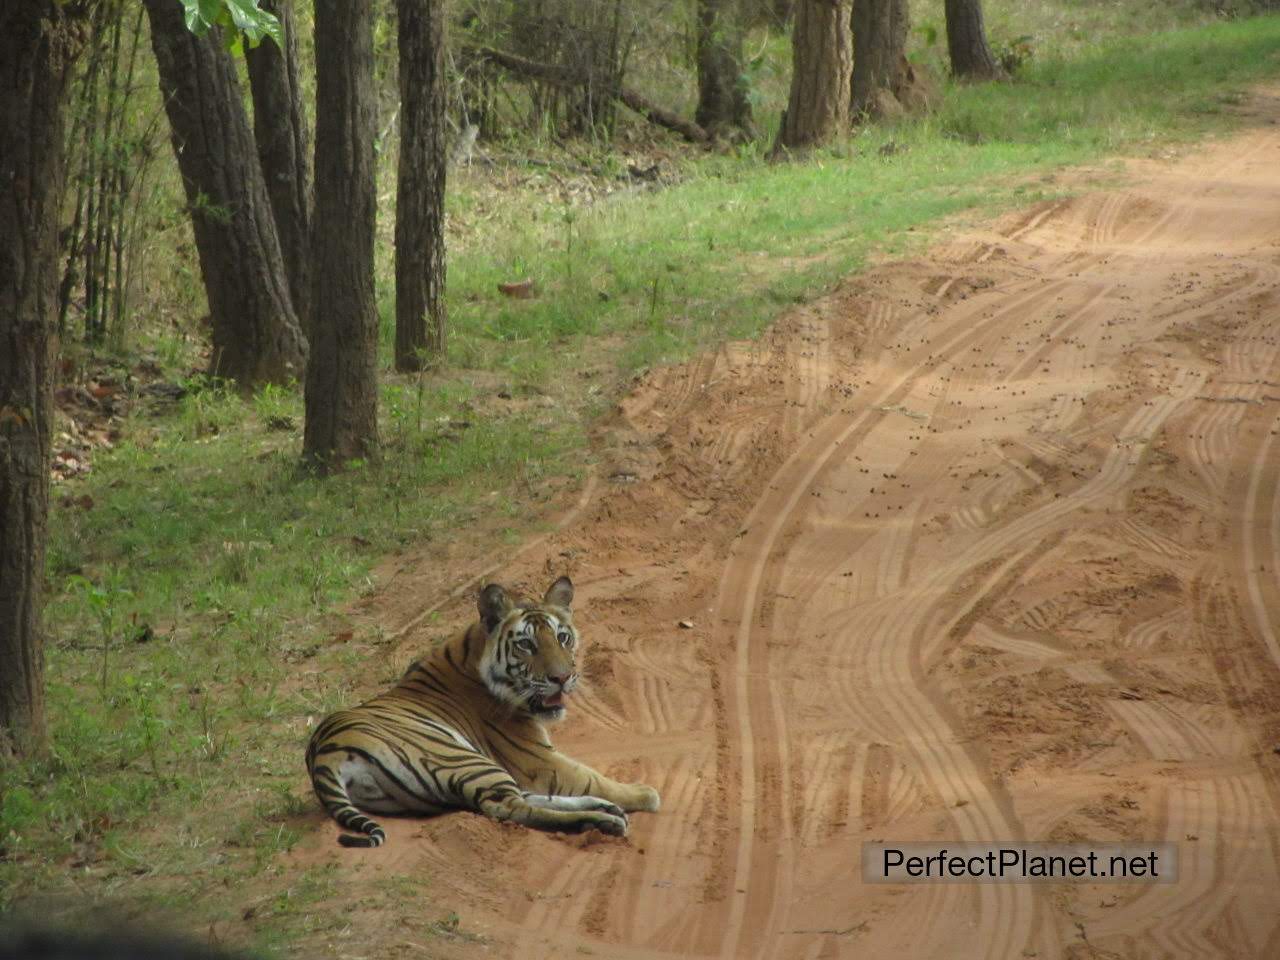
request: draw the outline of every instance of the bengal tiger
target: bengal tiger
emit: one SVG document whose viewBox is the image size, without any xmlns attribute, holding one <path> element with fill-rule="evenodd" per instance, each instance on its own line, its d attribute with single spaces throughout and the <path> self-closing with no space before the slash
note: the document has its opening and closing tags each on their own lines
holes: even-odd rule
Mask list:
<svg viewBox="0 0 1280 960">
<path fill-rule="evenodd" d="M 573 584 L 563 576 L 553 583 L 541 601 L 513 600 L 502 586 L 490 583 L 479 593 L 479 620 L 412 665 L 396 686 L 359 706 L 331 714 L 317 727 L 309 742 L 305 761 L 319 801 L 346 832 L 337 839 L 345 846 L 379 847 L 386 838 L 382 826 L 360 811 L 385 814 L 432 814 L 459 807 L 542 830 L 574 833 L 594 829 L 616 836 L 626 835 L 629 811 L 657 811 L 660 796 L 650 785 L 618 783 L 556 751 L 545 726 L 564 717 L 567 699 L 579 682 L 574 658 L 580 639 L 572 619 Z"/>
</svg>

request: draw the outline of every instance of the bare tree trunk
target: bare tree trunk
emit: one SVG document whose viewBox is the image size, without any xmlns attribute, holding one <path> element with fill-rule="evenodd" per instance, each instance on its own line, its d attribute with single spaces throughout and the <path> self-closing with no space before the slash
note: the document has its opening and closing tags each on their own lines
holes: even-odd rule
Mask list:
<svg viewBox="0 0 1280 960">
<path fill-rule="evenodd" d="M 911 83 L 910 67 L 906 60 L 905 53 L 909 23 L 908 0 L 855 0 L 852 13 L 852 27 L 854 47 L 851 112 L 854 118 L 866 116 L 875 117 L 898 112 L 902 93 Z"/>
<path fill-rule="evenodd" d="M 284 36 L 283 49 L 268 40 L 245 50 L 254 110 L 254 139 L 274 217 L 293 307 L 304 334 L 310 326 L 310 232 L 312 200 L 310 179 L 309 134 L 300 79 L 293 0 L 262 0 L 260 6 L 278 16 Z"/>
<path fill-rule="evenodd" d="M 313 337 L 305 390 L 304 460 L 323 473 L 338 469 L 351 459 L 377 457 L 377 368 L 378 322 L 374 293 L 375 167 L 375 108 L 373 84 L 372 5 L 344 0 L 317 0 L 315 7 L 315 55 L 318 66 L 315 174 L 315 206 L 312 273 Z"/>
<path fill-rule="evenodd" d="M 793 71 L 788 105 L 782 119 L 777 148 L 800 149 L 825 143 L 840 133 L 848 125 L 851 88 L 852 43 L 850 33 L 850 10 L 848 0 L 796 0 L 792 39 Z"/>
<path fill-rule="evenodd" d="M 44 660 L 40 613 L 47 523 L 57 305 L 59 200 L 64 173 L 63 103 L 72 61 L 80 45 L 80 5 L 50 0 L 11 0 L 0 7 L 0 234 L 0 755 L 36 753 L 44 743 Z"/>
<path fill-rule="evenodd" d="M 752 134 L 752 112 L 743 72 L 744 15 L 739 0 L 698 0 L 697 49 L 697 64 L 699 95 L 695 116 L 696 122 L 714 135 Z"/>
<path fill-rule="evenodd" d="M 443 356 L 446 342 L 444 208 L 448 154 L 445 125 L 446 97 L 444 0 L 399 0 L 399 79 L 401 98 L 401 137 L 398 174 L 395 234 L 396 250 L 396 318 L 395 369 L 405 371 L 420 370 L 429 356 Z"/>
<path fill-rule="evenodd" d="M 1003 72 L 993 57 L 987 40 L 980 0 L 945 0 L 945 14 L 949 54 L 953 73 L 958 77 L 982 80 L 997 79 L 1003 77 Z"/>
<path fill-rule="evenodd" d="M 307 349 L 290 298 L 274 220 L 233 63 L 218 29 L 196 37 L 184 24 L 182 4 L 170 0 L 145 0 L 175 149 L 189 206 L 211 314 L 213 347 L 210 373 L 237 381 L 245 389 L 264 382 L 282 382 L 302 376 Z"/>
</svg>

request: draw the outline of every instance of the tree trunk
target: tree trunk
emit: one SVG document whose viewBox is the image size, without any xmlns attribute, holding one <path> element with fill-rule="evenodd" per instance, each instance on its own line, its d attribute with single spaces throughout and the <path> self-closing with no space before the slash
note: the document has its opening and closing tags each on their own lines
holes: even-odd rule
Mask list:
<svg viewBox="0 0 1280 960">
<path fill-rule="evenodd" d="M 377 368 L 378 322 L 374 293 L 375 167 L 375 109 L 373 81 L 372 5 L 344 0 L 317 0 L 315 7 L 315 54 L 317 65 L 317 104 L 312 274 L 313 338 L 305 392 L 304 460 L 323 473 L 337 469 L 351 459 L 377 457 Z"/>
<path fill-rule="evenodd" d="M 945 0 L 945 12 L 948 47 L 953 74 L 957 77 L 983 80 L 996 79 L 1003 76 L 1003 72 L 995 60 L 988 45 L 980 0 Z"/>
<path fill-rule="evenodd" d="M 284 38 L 283 50 L 268 39 L 245 51 L 254 109 L 254 139 L 274 217 L 293 307 L 304 334 L 310 326 L 310 229 L 312 200 L 310 179 L 309 136 L 300 79 L 293 0 L 262 0 L 260 6 L 279 17 Z"/>
<path fill-rule="evenodd" d="M 855 0 L 852 13 L 852 26 L 854 49 L 851 111 L 853 118 L 876 117 L 899 112 L 904 91 L 910 86 L 911 72 L 905 54 L 909 23 L 908 0 Z"/>
<path fill-rule="evenodd" d="M 399 0 L 399 80 L 401 99 L 401 137 L 399 158 L 395 233 L 396 305 L 395 366 L 400 371 L 421 370 L 429 356 L 443 356 L 446 342 L 444 208 L 447 165 L 444 0 Z"/>
<path fill-rule="evenodd" d="M 40 615 L 47 521 L 57 305 L 59 200 L 64 172 L 63 102 L 71 64 L 80 42 L 79 7 L 55 0 L 10 0 L 0 7 L 0 223 L 0 755 L 38 753 L 44 742 L 43 640 Z"/>
<path fill-rule="evenodd" d="M 739 0 L 698 0 L 697 49 L 697 64 L 699 95 L 695 116 L 696 122 L 714 136 L 722 134 L 752 134 L 752 113 L 743 71 L 744 19 Z"/>
<path fill-rule="evenodd" d="M 828 142 L 848 125 L 851 88 L 851 61 L 850 10 L 847 0 L 799 0 L 795 5 L 792 39 L 793 67 L 789 101 L 782 119 L 777 148 L 800 149 Z"/>
<path fill-rule="evenodd" d="M 198 38 L 185 27 L 182 5 L 174 0 L 145 0 L 172 137 L 187 197 L 211 314 L 213 349 L 210 373 L 234 380 L 245 390 L 264 382 L 283 382 L 302 376 L 307 349 L 289 295 L 276 227 L 232 60 L 217 28 Z"/>
</svg>

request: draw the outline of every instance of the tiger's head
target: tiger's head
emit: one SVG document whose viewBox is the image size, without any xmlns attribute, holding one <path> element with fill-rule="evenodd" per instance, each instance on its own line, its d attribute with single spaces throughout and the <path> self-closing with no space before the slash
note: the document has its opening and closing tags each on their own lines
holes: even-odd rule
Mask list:
<svg viewBox="0 0 1280 960">
<path fill-rule="evenodd" d="M 577 686 L 578 676 L 575 660 L 578 634 L 572 622 L 573 585 L 568 577 L 561 577 L 553 583 L 539 603 L 513 601 L 499 584 L 489 584 L 481 592 L 478 605 L 481 623 L 488 637 L 479 663 L 480 676 L 491 694 L 497 699 L 544 721 L 557 721 L 565 714 L 564 697 Z"/>
</svg>

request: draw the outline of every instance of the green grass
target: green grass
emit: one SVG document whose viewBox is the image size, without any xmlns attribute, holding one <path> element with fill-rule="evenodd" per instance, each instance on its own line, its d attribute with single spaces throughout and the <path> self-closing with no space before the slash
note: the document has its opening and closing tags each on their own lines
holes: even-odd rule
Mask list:
<svg viewBox="0 0 1280 960">
<path fill-rule="evenodd" d="M 1054 188 L 1047 172 L 1119 153 L 1143 152 L 1226 129 L 1237 91 L 1280 70 L 1280 18 L 1269 17 L 1147 36 L 1062 46 L 1071 57 L 1037 55 L 1013 84 L 951 88 L 936 114 L 889 127 L 872 127 L 827 150 L 787 164 L 765 165 L 761 146 L 684 161 L 685 183 L 662 191 L 610 199 L 586 210 L 528 193 L 496 207 L 450 262 L 451 347 L 446 368 L 417 380 L 388 376 L 382 390 L 384 460 L 323 481 L 297 470 L 302 412 L 297 392 L 272 388 L 249 400 L 200 384 L 169 414 L 133 414 L 114 453 L 98 456 L 92 476 L 54 491 L 92 497 L 92 507 L 54 506 L 49 553 L 49 713 L 53 753 L 45 760 L 0 770 L 0 903 L 76 883 L 97 895 L 169 897 L 270 870 L 273 858 L 297 838 L 294 820 L 310 801 L 294 792 L 307 722 L 389 672 L 390 664 L 368 658 L 378 636 L 348 637 L 338 609 L 368 588 L 375 561 L 403 546 L 480 531 L 506 538 L 527 528 L 528 504 L 580 465 L 587 426 L 627 372 L 683 357 L 723 338 L 754 335 L 790 304 L 815 297 L 876 254 L 910 249 L 941 218 L 967 211 L 983 213 L 1038 199 Z M 494 285 L 528 276 L 539 284 L 536 300 L 506 300 Z M 385 217 L 379 271 L 382 315 L 389 331 L 391 306 Z M 474 195 L 451 196 L 453 213 L 480 216 Z M 1069 6 L 1100 18 L 1098 3 Z M 318 882 L 301 899 L 326 893 Z"/>
</svg>

